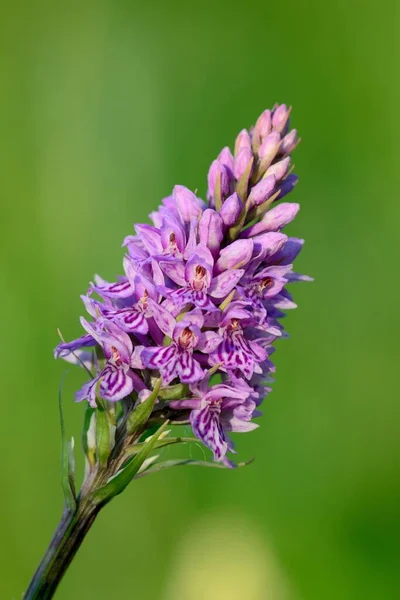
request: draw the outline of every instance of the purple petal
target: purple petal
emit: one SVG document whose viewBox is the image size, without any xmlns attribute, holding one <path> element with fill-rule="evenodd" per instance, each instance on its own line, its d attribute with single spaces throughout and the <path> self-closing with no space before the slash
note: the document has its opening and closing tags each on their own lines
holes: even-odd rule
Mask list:
<svg viewBox="0 0 400 600">
<path fill-rule="evenodd" d="M 253 154 L 250 148 L 245 147 L 241 149 L 237 156 L 235 157 L 234 170 L 234 175 L 237 181 L 239 180 L 245 172 L 253 158 Z"/>
<path fill-rule="evenodd" d="M 101 283 L 94 285 L 92 284 L 91 288 L 102 296 L 110 298 L 127 298 L 133 295 L 133 290 L 128 280 L 124 279 L 118 282 L 114 283 L 109 283 L 96 276 L 95 282 L 99 281 Z"/>
<path fill-rule="evenodd" d="M 97 406 L 96 400 L 97 388 L 98 383 L 101 376 L 101 374 L 90 381 L 85 383 L 80 390 L 75 393 L 75 401 L 80 402 L 84 400 L 88 400 L 90 405 L 94 408 Z"/>
<path fill-rule="evenodd" d="M 204 353 L 208 354 L 214 351 L 218 347 L 222 340 L 220 335 L 218 333 L 211 331 L 204 331 L 200 336 L 199 341 L 197 345 L 197 349 Z"/>
<path fill-rule="evenodd" d="M 195 194 L 185 187 L 178 185 L 174 187 L 173 194 L 180 216 L 185 223 L 190 223 L 193 218 L 199 217 L 204 207 L 203 203 Z"/>
<path fill-rule="evenodd" d="M 74 352 L 79 349 L 86 347 L 96 346 L 97 342 L 91 334 L 86 334 L 70 342 L 63 342 L 57 345 L 54 351 L 54 358 L 63 358 L 67 357 L 70 353 Z"/>
<path fill-rule="evenodd" d="M 235 144 L 235 158 L 243 148 L 247 148 L 251 151 L 251 139 L 249 133 L 246 129 L 243 129 L 239 134 L 236 139 Z"/>
<path fill-rule="evenodd" d="M 163 333 L 168 336 L 172 337 L 173 332 L 176 322 L 174 318 L 168 310 L 161 305 L 158 304 L 149 298 L 148 301 L 148 305 L 151 311 L 151 313 L 156 323 Z"/>
<path fill-rule="evenodd" d="M 275 175 L 271 175 L 265 178 L 264 178 L 252 188 L 251 192 L 248 198 L 248 203 L 249 201 L 251 207 L 257 206 L 261 204 L 266 200 L 273 195 L 275 189 L 276 183 L 276 179 Z"/>
<path fill-rule="evenodd" d="M 163 247 L 161 241 L 161 234 L 159 229 L 150 225 L 144 224 L 136 224 L 135 229 L 143 244 L 146 249 L 150 255 L 161 254 L 163 250 Z"/>
<path fill-rule="evenodd" d="M 198 381 L 204 377 L 204 373 L 199 364 L 193 357 L 192 352 L 184 352 L 179 355 L 177 367 L 180 379 L 183 383 L 194 383 Z"/>
<path fill-rule="evenodd" d="M 267 177 L 271 175 L 275 175 L 277 182 L 284 178 L 288 171 L 290 164 L 290 157 L 287 157 L 271 165 L 265 173 L 264 177 Z"/>
<path fill-rule="evenodd" d="M 280 154 L 289 154 L 293 151 L 296 146 L 298 142 L 297 137 L 297 131 L 298 130 L 294 129 L 288 133 L 283 139 L 280 148 Z"/>
<path fill-rule="evenodd" d="M 228 295 L 237 284 L 243 275 L 245 270 L 241 269 L 237 269 L 232 271 L 231 270 L 223 272 L 223 273 L 217 276 L 212 280 L 209 290 L 210 295 L 216 298 L 222 298 Z"/>
<path fill-rule="evenodd" d="M 261 221 L 244 231 L 243 236 L 247 238 L 253 236 L 257 235 L 266 231 L 277 231 L 283 228 L 295 218 L 300 208 L 299 204 L 295 203 L 282 203 L 277 205 L 266 213 Z"/>
<path fill-rule="evenodd" d="M 284 130 L 288 121 L 290 115 L 290 111 L 285 104 L 280 104 L 274 111 L 272 117 L 272 126 L 273 130 L 282 133 Z"/>
<path fill-rule="evenodd" d="M 163 272 L 173 281 L 178 285 L 182 286 L 186 286 L 185 267 L 183 262 L 177 259 L 173 259 L 168 261 L 164 260 L 160 262 L 160 266 Z"/>
<path fill-rule="evenodd" d="M 206 246 L 210 250 L 212 255 L 215 257 L 218 253 L 223 236 L 222 228 L 223 222 L 220 215 L 212 209 L 206 209 L 203 213 L 199 223 L 199 227 L 198 229 L 200 242 Z"/>
<path fill-rule="evenodd" d="M 108 363 L 102 373 L 100 379 L 100 385 L 99 392 L 101 397 L 109 401 L 115 402 L 124 398 L 132 392 L 133 388 L 133 382 L 129 375 L 128 370 L 125 366 L 119 366 Z"/>
<path fill-rule="evenodd" d="M 248 263 L 251 258 L 253 250 L 253 244 L 252 240 L 246 240 L 237 240 L 232 243 L 221 250 L 220 257 L 216 263 L 215 270 L 217 274 L 229 269 L 233 269 L 240 268 Z"/>
<path fill-rule="evenodd" d="M 219 212 L 219 216 L 220 215 L 225 226 L 228 227 L 233 226 L 236 222 L 243 208 L 243 204 L 240 199 L 237 193 L 235 192 L 225 200 Z"/>
<path fill-rule="evenodd" d="M 219 462 L 224 458 L 228 450 L 228 446 L 222 426 L 220 422 L 219 415 L 217 411 L 210 409 L 211 408 L 207 405 L 200 410 L 194 410 L 191 412 L 190 419 L 194 435 L 200 439 L 206 446 L 212 450 L 214 456 L 214 460 Z"/>
</svg>

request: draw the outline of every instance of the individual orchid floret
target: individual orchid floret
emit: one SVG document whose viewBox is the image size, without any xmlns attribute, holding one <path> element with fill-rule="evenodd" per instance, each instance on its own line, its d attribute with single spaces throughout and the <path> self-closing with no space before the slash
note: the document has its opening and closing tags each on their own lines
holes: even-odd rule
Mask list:
<svg viewBox="0 0 400 600">
<path fill-rule="evenodd" d="M 217 384 L 211 387 L 207 376 L 198 384 L 190 387 L 193 394 L 192 398 L 171 402 L 170 406 L 175 409 L 183 409 L 190 410 L 190 421 L 194 434 L 208 447 L 212 450 L 214 458 L 217 462 L 227 462 L 229 467 L 231 464 L 226 458 L 227 451 L 233 451 L 233 442 L 227 437 L 227 432 L 247 432 L 255 429 L 259 426 L 251 421 L 256 405 L 255 399 L 249 399 L 250 391 L 248 387 L 232 386 L 228 384 Z"/>
</svg>

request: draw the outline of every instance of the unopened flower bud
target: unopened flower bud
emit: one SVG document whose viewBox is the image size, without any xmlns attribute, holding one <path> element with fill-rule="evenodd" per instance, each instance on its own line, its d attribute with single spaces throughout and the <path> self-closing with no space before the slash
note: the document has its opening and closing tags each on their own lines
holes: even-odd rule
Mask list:
<svg viewBox="0 0 400 600">
<path fill-rule="evenodd" d="M 289 168 L 290 162 L 290 157 L 286 157 L 286 158 L 282 160 L 271 165 L 266 172 L 264 176 L 265 178 L 271 175 L 275 175 L 277 181 L 280 181 L 286 175 Z"/>
<path fill-rule="evenodd" d="M 249 164 L 253 157 L 253 152 L 248 148 L 246 147 L 241 149 L 237 156 L 235 157 L 234 166 L 234 175 L 236 180 L 240 179 L 246 170 Z"/>
<path fill-rule="evenodd" d="M 279 150 L 280 154 L 285 155 L 289 154 L 293 151 L 296 146 L 298 142 L 297 133 L 297 131 L 298 130 L 294 129 L 287 134 L 286 134 L 282 140 L 281 145 Z"/>
<path fill-rule="evenodd" d="M 253 187 L 250 193 L 248 200 L 251 207 L 257 206 L 261 204 L 270 197 L 273 193 L 275 189 L 276 183 L 276 179 L 275 175 L 270 175 L 262 180 Z"/>
<path fill-rule="evenodd" d="M 289 119 L 290 111 L 285 104 L 280 104 L 274 111 L 272 117 L 272 127 L 274 131 L 281 133 L 284 131 Z"/>
<path fill-rule="evenodd" d="M 257 121 L 254 131 L 259 137 L 262 143 L 265 138 L 271 131 L 271 122 L 272 124 L 271 111 L 266 109 L 260 116 Z"/>
<path fill-rule="evenodd" d="M 251 151 L 252 146 L 251 145 L 251 140 L 249 132 L 245 129 L 243 129 L 239 134 L 236 139 L 235 146 L 235 158 L 243 148 L 247 148 Z"/>
<path fill-rule="evenodd" d="M 274 131 L 265 138 L 259 149 L 259 156 L 262 162 L 268 166 L 271 164 L 277 153 L 279 149 L 281 141 L 280 133 Z"/>
<path fill-rule="evenodd" d="M 225 200 L 219 212 L 220 217 L 221 217 L 223 222 L 226 227 L 230 227 L 234 225 L 239 217 L 240 214 L 243 207 L 243 204 L 240 199 L 237 193 L 235 192 Z"/>
<path fill-rule="evenodd" d="M 277 199 L 278 200 L 280 200 L 289 193 L 290 193 L 298 181 L 298 176 L 294 174 L 290 174 L 286 179 L 279 184 L 280 193 Z"/>
</svg>

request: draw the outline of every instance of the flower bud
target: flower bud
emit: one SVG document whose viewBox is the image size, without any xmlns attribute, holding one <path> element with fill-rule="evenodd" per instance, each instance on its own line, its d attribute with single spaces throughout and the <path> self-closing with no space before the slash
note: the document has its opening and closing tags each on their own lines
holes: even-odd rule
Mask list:
<svg viewBox="0 0 400 600">
<path fill-rule="evenodd" d="M 298 181 L 298 176 L 294 174 L 289 174 L 286 179 L 279 184 L 280 193 L 277 199 L 278 200 L 282 199 L 285 196 L 292 191 L 292 190 L 297 183 Z"/>
<path fill-rule="evenodd" d="M 235 157 L 237 156 L 240 151 L 244 148 L 248 148 L 251 152 L 252 145 L 251 147 L 251 140 L 249 132 L 245 129 L 243 129 L 239 134 L 236 139 L 235 146 Z"/>
<path fill-rule="evenodd" d="M 234 164 L 234 159 L 231 152 L 229 147 L 225 147 L 220 153 L 217 158 L 218 162 L 222 165 L 228 170 L 229 174 L 233 174 Z"/>
<path fill-rule="evenodd" d="M 193 218 L 197 218 L 202 211 L 203 207 L 203 203 L 195 194 L 185 187 L 180 185 L 175 185 L 173 192 L 173 196 L 175 200 L 178 210 L 184 222 L 189 223 Z"/>
<path fill-rule="evenodd" d="M 219 248 L 223 237 L 221 216 L 212 209 L 206 209 L 203 213 L 199 223 L 199 241 L 208 247 L 214 257 L 218 254 Z"/>
<path fill-rule="evenodd" d="M 239 217 L 240 214 L 243 207 L 243 205 L 237 193 L 236 192 L 229 196 L 223 204 L 219 212 L 223 222 L 226 227 L 230 227 L 234 225 Z"/>
<path fill-rule="evenodd" d="M 253 240 L 237 240 L 232 243 L 221 250 L 219 259 L 216 264 L 216 272 L 218 273 L 230 269 L 237 269 L 242 267 L 248 263 L 251 258 L 253 250 Z"/>
<path fill-rule="evenodd" d="M 267 168 L 271 164 L 277 153 L 279 149 L 281 141 L 280 133 L 274 131 L 265 138 L 259 149 L 259 157 L 263 165 Z"/>
<path fill-rule="evenodd" d="M 271 110 L 265 110 L 260 116 L 257 121 L 254 131 L 256 135 L 258 135 L 262 143 L 265 138 L 271 131 L 271 121 L 272 123 L 271 114 Z"/>
<path fill-rule="evenodd" d="M 249 148 L 245 147 L 246 148 L 242 148 L 235 158 L 234 165 L 234 176 L 237 181 L 241 178 L 253 157 L 253 153 Z"/>
<path fill-rule="evenodd" d="M 273 194 L 276 184 L 276 179 L 275 175 L 270 175 L 262 180 L 253 187 L 251 191 L 248 199 L 250 207 L 257 206 L 261 204 L 266 200 Z"/>
<path fill-rule="evenodd" d="M 207 196 L 208 200 L 215 200 L 217 194 L 222 200 L 228 196 L 230 191 L 230 176 L 226 167 L 219 162 L 218 160 L 214 160 L 210 168 L 208 175 L 208 189 Z M 219 185 L 219 189 L 215 189 L 217 185 Z"/>
<path fill-rule="evenodd" d="M 297 133 L 297 131 L 298 130 L 294 129 L 287 134 L 286 134 L 282 141 L 281 145 L 279 150 L 280 154 L 285 155 L 289 154 L 293 151 L 296 146 L 298 142 Z"/>
<path fill-rule="evenodd" d="M 272 126 L 273 130 L 282 133 L 285 129 L 288 122 L 291 109 L 288 109 L 286 105 L 282 104 L 277 107 L 274 111 L 272 117 Z"/>
<path fill-rule="evenodd" d="M 287 173 L 290 163 L 290 157 L 286 157 L 286 158 L 280 161 L 275 163 L 269 167 L 264 176 L 265 178 L 271 175 L 275 176 L 277 181 L 280 181 Z"/>
</svg>

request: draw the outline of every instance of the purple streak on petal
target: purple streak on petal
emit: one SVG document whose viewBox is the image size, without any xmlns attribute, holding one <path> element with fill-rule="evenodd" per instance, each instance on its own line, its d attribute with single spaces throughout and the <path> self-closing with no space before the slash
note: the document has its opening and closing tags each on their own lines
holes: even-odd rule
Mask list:
<svg viewBox="0 0 400 600">
<path fill-rule="evenodd" d="M 225 456 L 228 449 L 228 445 L 225 436 L 219 417 L 219 409 L 206 405 L 200 410 L 194 410 L 191 412 L 190 419 L 193 431 L 193 432 L 206 446 L 212 450 L 214 456 L 214 460 L 220 462 Z"/>
<path fill-rule="evenodd" d="M 100 379 L 100 384 L 99 393 L 102 398 L 114 402 L 123 399 L 131 393 L 133 389 L 133 383 L 127 368 L 122 366 L 119 366 L 108 363 L 102 373 Z"/>
</svg>

